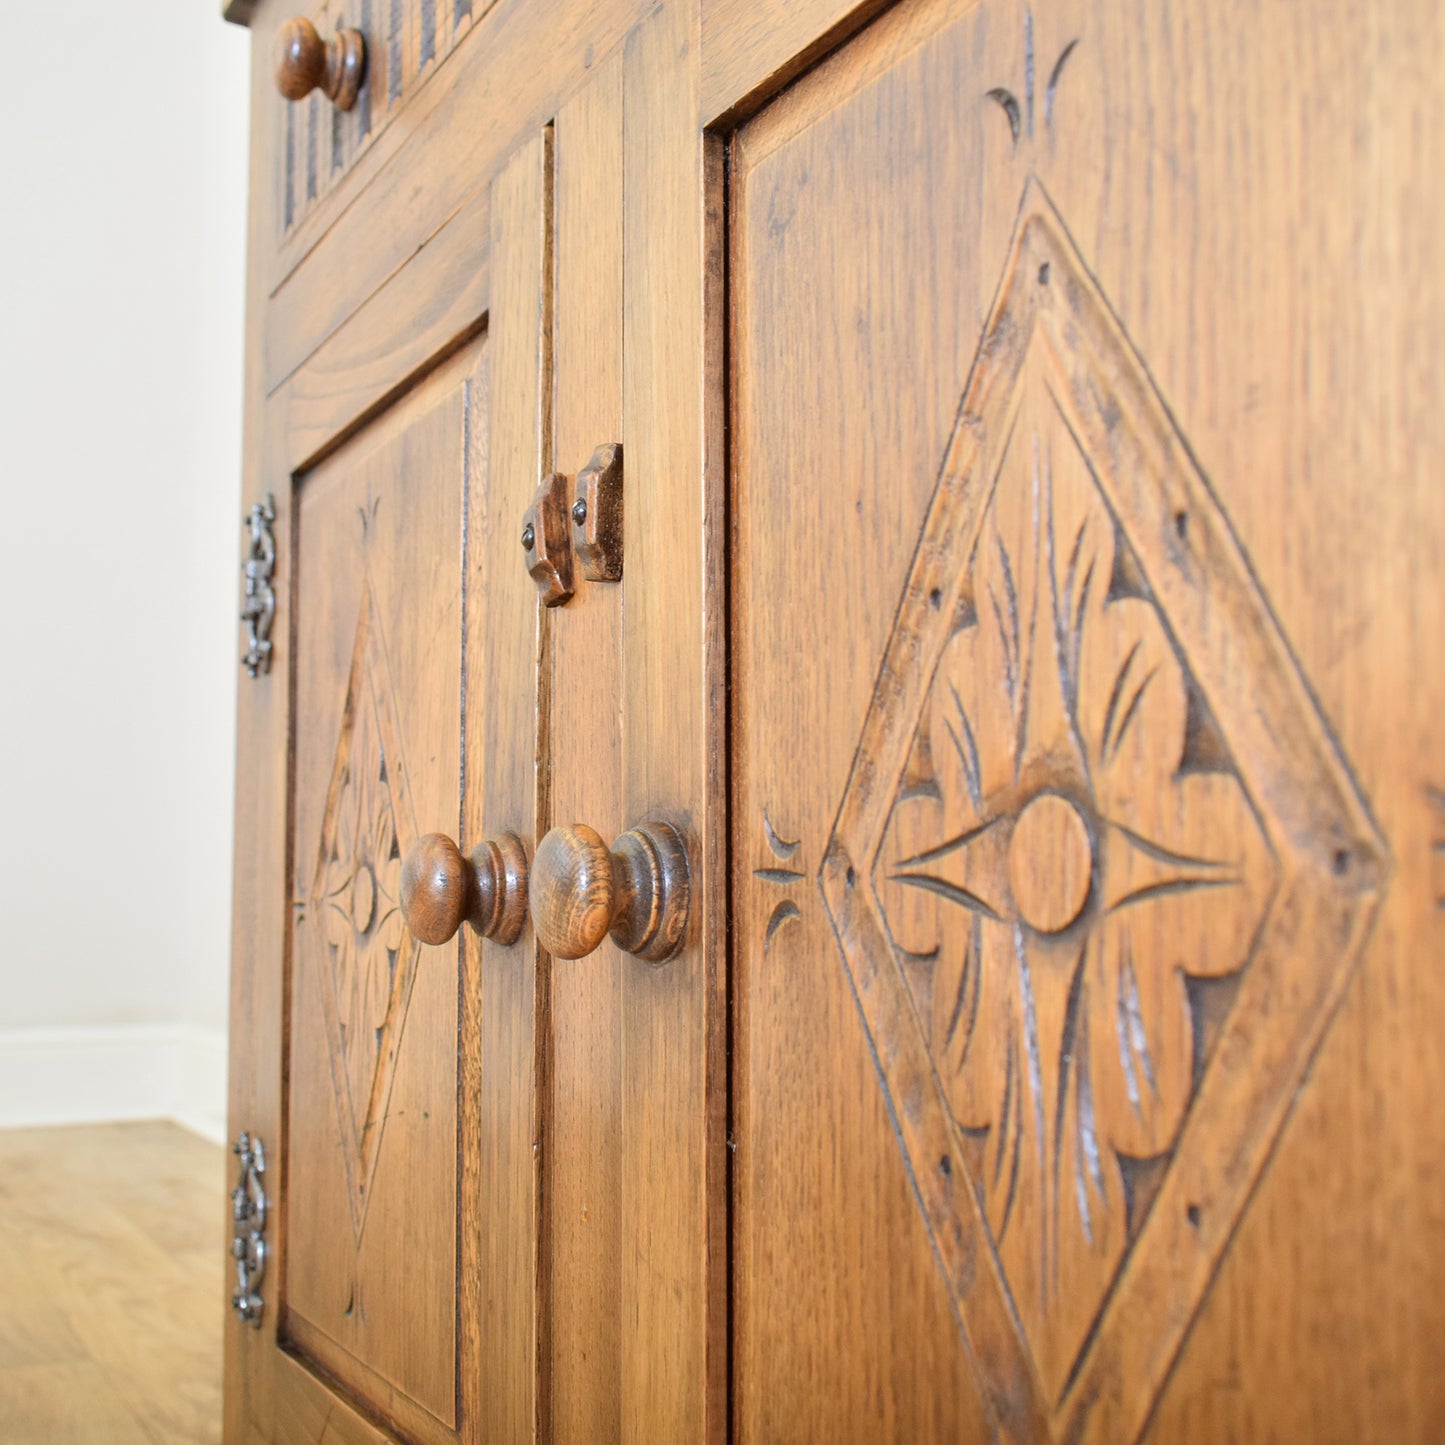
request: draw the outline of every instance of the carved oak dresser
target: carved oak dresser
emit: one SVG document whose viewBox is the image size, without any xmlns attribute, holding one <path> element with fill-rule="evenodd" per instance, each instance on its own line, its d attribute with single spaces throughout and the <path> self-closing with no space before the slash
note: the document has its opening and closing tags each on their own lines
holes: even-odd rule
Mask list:
<svg viewBox="0 0 1445 1445">
<path fill-rule="evenodd" d="M 231 0 L 254 45 L 232 1054 L 226 1438 L 233 1445 L 833 1445 L 837 1442 L 1431 1442 L 1445 1436 L 1445 497 L 1445 14 L 1435 0 L 372 0 Z"/>
</svg>

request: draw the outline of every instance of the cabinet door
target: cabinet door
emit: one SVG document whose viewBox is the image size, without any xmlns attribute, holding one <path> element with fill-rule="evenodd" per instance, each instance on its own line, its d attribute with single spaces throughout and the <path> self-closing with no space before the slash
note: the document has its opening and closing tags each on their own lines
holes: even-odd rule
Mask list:
<svg viewBox="0 0 1445 1445">
<path fill-rule="evenodd" d="M 471 997 L 459 940 L 444 948 L 427 948 L 409 931 L 401 908 L 401 861 L 423 833 L 458 828 L 461 775 L 462 535 L 468 472 L 467 430 L 482 427 L 480 352 L 420 385 L 390 413 L 297 481 L 293 640 L 295 705 L 288 1052 L 283 1330 L 294 1348 L 388 1415 L 407 1420 L 420 1438 L 447 1439 L 458 1424 L 458 1263 L 474 1269 L 480 1226 L 475 1198 L 462 1198 L 459 1185 L 477 1141 L 475 1098 L 457 1086 L 478 1051 L 474 1017 L 462 1019 L 462 1001 Z"/>
<path fill-rule="evenodd" d="M 550 143 L 540 134 L 506 165 L 481 200 L 481 245 L 467 254 L 460 294 L 480 299 L 481 313 L 453 312 L 458 246 L 449 238 L 404 281 L 405 310 L 382 297 L 264 401 L 248 476 L 276 493 L 276 608 L 271 669 L 242 684 L 230 1120 L 265 1146 L 268 1209 L 259 1319 L 231 1321 L 226 1339 L 228 1440 L 471 1442 L 532 1439 L 536 1421 L 539 1184 L 537 959 L 530 931 L 505 948 L 466 924 L 445 946 L 427 947 L 409 929 L 401 898 L 402 861 L 423 834 L 446 833 L 465 851 L 509 831 L 532 846 L 537 794 L 539 604 L 515 540 L 540 467 Z M 440 313 L 448 328 L 417 367 L 418 321 Z"/>
<path fill-rule="evenodd" d="M 1432 626 L 1445 610 L 1442 370 L 1445 294 L 1436 262 L 1445 100 L 1439 81 L 1445 22 L 1435 4 L 1016 3 L 921 0 L 893 9 L 756 113 L 733 137 L 729 200 L 734 747 L 735 1418 L 740 1441 L 1427 1441 L 1445 1429 L 1445 1384 L 1434 1362 L 1445 1321 L 1440 1169 L 1445 1158 L 1441 861 L 1445 685 Z"/>
</svg>

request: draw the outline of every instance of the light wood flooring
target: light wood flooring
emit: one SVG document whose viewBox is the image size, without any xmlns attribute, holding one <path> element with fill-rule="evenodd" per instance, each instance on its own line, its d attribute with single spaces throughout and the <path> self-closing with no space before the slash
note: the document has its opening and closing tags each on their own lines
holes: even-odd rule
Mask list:
<svg viewBox="0 0 1445 1445">
<path fill-rule="evenodd" d="M 147 1123 L 0 1131 L 0 1442 L 9 1445 L 201 1445 L 220 1440 L 222 1350 L 229 1157 L 224 1150 L 170 1123 Z"/>
</svg>

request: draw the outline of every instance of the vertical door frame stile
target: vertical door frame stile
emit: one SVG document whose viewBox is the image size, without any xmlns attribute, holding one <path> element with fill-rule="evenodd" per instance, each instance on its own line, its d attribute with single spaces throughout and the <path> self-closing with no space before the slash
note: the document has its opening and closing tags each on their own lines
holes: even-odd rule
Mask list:
<svg viewBox="0 0 1445 1445">
<path fill-rule="evenodd" d="M 550 453 L 551 268 L 553 135 L 549 125 L 516 153 L 492 181 L 492 305 L 489 315 L 489 420 L 486 486 L 472 490 L 467 529 L 477 551 L 467 588 L 468 663 L 465 690 L 474 735 L 483 737 L 479 763 L 467 769 L 462 847 L 509 830 L 533 841 L 546 820 L 547 623 L 520 555 L 517 529 Z M 528 929 L 516 945 L 503 947 L 464 928 L 470 975 L 480 977 L 478 1189 L 485 1197 L 476 1369 L 485 1382 L 476 1439 L 519 1441 L 547 1439 L 545 1244 L 542 1164 L 545 1144 L 550 961 Z"/>
<path fill-rule="evenodd" d="M 618 1445 L 622 1431 L 620 1389 L 625 1304 L 621 1294 L 621 1249 L 626 1225 L 619 1196 L 626 1127 L 620 1103 L 625 1050 L 620 1001 L 626 958 L 608 938 L 593 954 L 553 967 L 547 1148 L 544 1160 L 546 1279 L 553 1281 L 551 1327 L 545 1358 L 552 1437 L 559 1445 Z M 553 466 L 573 477 L 598 445 L 623 440 L 622 355 L 623 265 L 622 165 L 623 57 L 620 45 L 593 65 L 584 86 L 560 105 L 555 123 Z M 549 819 L 552 824 L 586 823 L 610 841 L 629 825 L 622 811 L 622 617 L 627 578 L 619 584 L 581 583 L 566 605 L 550 611 L 552 686 Z"/>
<path fill-rule="evenodd" d="M 552 1321 L 550 1204 L 546 1192 L 546 1163 L 553 1118 L 553 1073 L 551 1064 L 553 959 L 533 935 L 531 946 L 535 969 L 534 1080 L 533 1096 L 535 1183 L 536 1188 L 533 1311 L 534 1350 L 535 1440 L 541 1445 L 551 1445 L 551 1335 Z M 538 484 L 555 469 L 556 237 L 556 118 L 548 121 L 542 132 L 541 223 L 542 278 L 540 289 L 541 316 L 537 368 L 538 409 L 537 436 L 538 463 L 533 476 Z M 553 611 L 543 606 L 532 588 L 527 589 L 537 622 L 537 650 L 533 675 L 535 719 L 533 838 L 538 842 L 552 826 L 552 761 L 555 745 L 553 693 L 555 636 Z"/>
<path fill-rule="evenodd" d="M 630 824 L 663 816 L 683 831 L 691 858 L 692 912 L 683 951 L 659 968 L 629 957 L 623 961 L 623 1105 L 627 1143 L 623 1167 L 625 1329 L 622 1383 L 624 1440 L 640 1445 L 662 1440 L 722 1445 L 727 1436 L 729 1391 L 726 1014 L 727 946 L 726 643 L 723 528 L 725 421 L 715 367 L 721 358 L 724 319 L 720 314 L 722 144 L 698 125 L 701 18 L 696 0 L 665 0 L 627 39 L 624 54 L 624 241 L 623 382 L 627 508 L 627 599 L 623 614 L 624 812 Z"/>
</svg>

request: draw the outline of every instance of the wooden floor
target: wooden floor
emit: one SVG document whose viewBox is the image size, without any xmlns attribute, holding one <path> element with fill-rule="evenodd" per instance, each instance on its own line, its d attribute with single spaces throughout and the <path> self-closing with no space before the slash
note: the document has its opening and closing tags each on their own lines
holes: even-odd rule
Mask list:
<svg viewBox="0 0 1445 1445">
<path fill-rule="evenodd" d="M 171 1124 L 158 1122 L 0 1132 L 0 1441 L 7 1445 L 203 1445 L 220 1439 L 225 1227 L 230 1183 L 225 1150 Z"/>
</svg>

